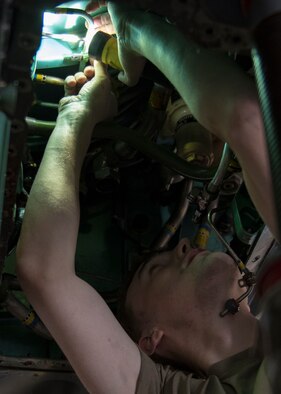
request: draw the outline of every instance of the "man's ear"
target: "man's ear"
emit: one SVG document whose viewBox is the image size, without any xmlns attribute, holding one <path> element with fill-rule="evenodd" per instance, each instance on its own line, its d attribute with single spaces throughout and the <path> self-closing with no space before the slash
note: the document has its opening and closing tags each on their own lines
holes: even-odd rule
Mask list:
<svg viewBox="0 0 281 394">
<path fill-rule="evenodd" d="M 139 346 L 141 350 L 145 353 L 150 356 L 154 354 L 162 339 L 164 335 L 164 331 L 161 330 L 157 328 L 153 328 L 149 333 L 146 333 L 149 335 L 144 334 L 140 339 L 138 343 Z"/>
</svg>

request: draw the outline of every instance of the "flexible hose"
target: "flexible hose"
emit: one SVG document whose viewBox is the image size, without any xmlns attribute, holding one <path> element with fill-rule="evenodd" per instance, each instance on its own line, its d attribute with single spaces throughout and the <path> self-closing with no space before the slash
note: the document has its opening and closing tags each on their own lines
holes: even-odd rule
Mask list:
<svg viewBox="0 0 281 394">
<path fill-rule="evenodd" d="M 104 122 L 97 125 L 94 132 L 94 138 L 105 139 L 121 140 L 126 142 L 130 145 L 134 147 L 145 155 L 159 162 L 163 165 L 169 168 L 187 178 L 204 181 L 212 179 L 217 168 L 202 168 L 198 166 L 192 165 L 182 159 L 174 153 L 169 151 L 165 148 L 152 142 L 137 131 L 126 128 L 112 122 Z"/>
<path fill-rule="evenodd" d="M 174 153 L 168 150 L 164 147 L 156 144 L 137 130 L 133 130 L 119 125 L 113 122 L 102 122 L 96 126 L 93 135 L 95 139 L 121 140 L 127 143 L 145 155 L 159 162 L 163 165 L 167 167 L 186 178 L 197 180 L 206 181 L 211 180 L 214 176 L 216 172 L 217 168 L 203 168 L 198 166 L 192 165 L 184 160 Z M 33 118 L 27 117 L 26 121 L 29 128 L 29 135 L 38 135 L 46 137 L 49 137 L 55 126 L 55 122 L 37 120 Z"/>
<path fill-rule="evenodd" d="M 281 239 L 280 233 L 281 225 L 281 179 L 280 175 L 281 169 L 281 112 L 280 108 L 281 98 L 281 77 L 280 73 L 281 65 L 280 42 L 281 42 L 281 12 L 268 18 L 261 22 L 255 30 L 254 35 L 256 47 L 253 51 L 253 58 L 255 67 L 255 71 L 257 83 L 264 121 L 269 158 L 271 168 L 275 206 L 275 210 L 278 228 L 277 238 Z"/>
<path fill-rule="evenodd" d="M 231 151 L 228 144 L 226 143 L 225 143 L 221 159 L 217 170 L 213 178 L 208 185 L 207 190 L 210 193 L 216 193 L 218 192 L 223 181 L 225 175 L 227 171 L 231 157 Z"/>
</svg>

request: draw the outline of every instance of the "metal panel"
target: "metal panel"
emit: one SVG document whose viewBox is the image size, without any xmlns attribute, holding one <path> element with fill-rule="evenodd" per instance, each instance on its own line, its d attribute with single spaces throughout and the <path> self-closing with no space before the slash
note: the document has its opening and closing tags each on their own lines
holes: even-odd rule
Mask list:
<svg viewBox="0 0 281 394">
<path fill-rule="evenodd" d="M 9 141 L 10 137 L 10 122 L 6 115 L 4 113 L 0 112 L 0 232 L 1 234 L 2 215 L 3 205 L 5 186 L 6 174 L 8 154 Z"/>
</svg>

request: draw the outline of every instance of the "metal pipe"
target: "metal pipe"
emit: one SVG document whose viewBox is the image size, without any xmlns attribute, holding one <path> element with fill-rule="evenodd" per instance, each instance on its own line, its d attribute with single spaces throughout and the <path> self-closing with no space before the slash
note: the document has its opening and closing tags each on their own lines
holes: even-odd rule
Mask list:
<svg viewBox="0 0 281 394">
<path fill-rule="evenodd" d="M 216 172 L 216 168 L 203 168 L 199 166 L 192 165 L 179 157 L 174 153 L 169 151 L 165 148 L 152 142 L 151 140 L 135 129 L 133 130 L 119 125 L 113 122 L 102 122 L 96 126 L 93 135 L 95 139 L 101 139 L 120 140 L 125 142 L 152 159 L 158 161 L 175 172 L 187 178 L 204 181 L 208 181 L 213 178 Z M 29 128 L 29 135 L 40 135 L 45 137 L 49 137 L 56 124 L 55 122 L 43 121 L 28 117 L 27 116 L 26 121 Z"/>
<path fill-rule="evenodd" d="M 65 83 L 65 81 L 64 79 L 52 76 L 40 74 L 35 74 L 34 77 L 34 82 L 45 84 L 55 85 L 57 86 L 61 86 L 63 87 Z"/>
<path fill-rule="evenodd" d="M 230 313 L 233 314 L 237 313 L 239 310 L 239 304 L 249 295 L 250 295 L 254 287 L 255 281 L 255 275 L 247 269 L 245 265 L 237 255 L 215 227 L 212 219 L 214 214 L 222 210 L 220 209 L 212 209 L 208 214 L 208 220 L 210 225 L 219 239 L 223 243 L 239 269 L 243 274 L 243 278 L 238 281 L 240 287 L 247 287 L 247 289 L 241 296 L 236 299 L 230 299 L 226 301 L 224 309 L 220 314 L 220 317 L 223 317 Z"/>
<path fill-rule="evenodd" d="M 96 32 L 94 24 L 93 19 L 87 12 L 80 9 L 68 8 L 59 7 L 54 9 L 45 11 L 50 12 L 55 14 L 74 15 L 80 16 L 84 18 L 87 22 L 88 23 L 87 28 L 87 33 L 84 42 L 84 51 L 87 55 L 88 54 L 91 41 Z"/>
<path fill-rule="evenodd" d="M 67 8 L 60 7 L 49 10 L 44 11 L 60 15 L 75 15 L 83 17 L 90 25 L 94 25 L 93 19 L 92 18 L 86 11 L 79 9 L 71 8 Z"/>
<path fill-rule="evenodd" d="M 232 153 L 230 148 L 228 144 L 226 143 L 225 142 L 221 159 L 219 165 L 215 174 L 213 178 L 210 182 L 207 187 L 207 192 L 214 194 L 216 194 L 218 191 L 223 181 L 223 180 L 228 168 Z"/>
<path fill-rule="evenodd" d="M 186 178 L 197 180 L 209 180 L 213 177 L 216 170 L 215 168 L 203 168 L 199 166 L 192 165 L 179 157 L 174 153 L 169 151 L 165 148 L 152 142 L 137 130 L 132 130 L 111 122 L 102 122 L 95 127 L 94 138 L 105 139 L 121 140 L 126 142 L 150 158 L 160 162 L 160 163 L 178 173 Z"/>
<path fill-rule="evenodd" d="M 22 323 L 33 331 L 37 334 L 46 339 L 51 340 L 53 339 L 49 332 L 42 322 L 39 320 L 38 316 L 34 312 L 30 310 L 17 299 L 13 294 L 9 292 L 3 304 L 8 311 L 14 316 L 19 319 Z"/>
<path fill-rule="evenodd" d="M 242 263 L 240 259 L 233 250 L 228 243 L 219 232 L 216 228 L 213 222 L 213 217 L 214 215 L 223 210 L 220 208 L 216 208 L 211 210 L 208 212 L 208 221 L 212 229 L 215 233 L 216 235 L 226 248 L 229 253 L 234 260 L 237 265 L 241 270 L 242 272 L 245 268 L 245 265 Z"/>
<path fill-rule="evenodd" d="M 159 252 L 165 248 L 170 240 L 175 234 L 182 222 L 185 217 L 188 210 L 190 204 L 189 195 L 192 189 L 193 182 L 190 180 L 185 180 L 183 183 L 183 187 L 181 195 L 180 201 L 176 209 L 168 220 L 163 227 L 160 233 L 153 242 L 150 248 L 151 251 Z"/>
<path fill-rule="evenodd" d="M 28 134 L 31 135 L 37 135 L 48 138 L 55 127 L 56 123 L 57 122 L 52 121 L 48 121 L 38 120 L 34 118 L 30 117 L 26 117 L 25 120 L 27 124 L 28 128 Z"/>
<path fill-rule="evenodd" d="M 38 105 L 42 107 L 55 109 L 57 110 L 59 106 L 59 104 L 55 103 L 40 101 L 41 100 L 36 100 L 34 104 L 32 105 Z"/>
<path fill-rule="evenodd" d="M 1 234 L 2 218 L 2 214 L 4 199 L 5 186 L 6 176 L 7 163 L 8 157 L 8 153 L 10 134 L 10 122 L 7 116 L 2 112 L 0 112 L 0 232 Z M 0 284 L 1 282 L 1 271 L 0 273 Z"/>
<path fill-rule="evenodd" d="M 239 311 L 239 304 L 247 297 L 252 293 L 254 286 L 255 285 L 249 285 L 245 293 L 242 294 L 239 298 L 235 299 L 230 299 L 226 302 L 225 307 L 225 309 L 221 312 L 220 313 L 220 317 L 225 317 L 228 313 L 235 314 Z"/>
<path fill-rule="evenodd" d="M 281 113 L 280 109 L 281 95 L 281 78 L 280 74 L 281 64 L 280 46 L 281 36 L 281 13 L 279 8 L 279 12 L 262 20 L 254 30 L 255 47 L 252 52 L 255 69 L 255 73 L 264 122 L 268 152 L 271 169 L 275 206 L 275 210 L 277 225 L 277 236 L 280 242 L 281 236 L 281 180 L 280 176 L 281 166 L 281 137 L 280 133 L 281 127 Z M 271 3 L 267 2 L 263 2 L 265 8 Z M 257 2 L 258 7 L 261 2 Z"/>
<path fill-rule="evenodd" d="M 56 360 L 46 359 L 32 358 L 28 358 L 8 357 L 0 354 L 0 368 L 11 368 L 29 370 L 51 371 L 60 372 L 74 372 L 71 366 L 67 360 Z"/>
</svg>

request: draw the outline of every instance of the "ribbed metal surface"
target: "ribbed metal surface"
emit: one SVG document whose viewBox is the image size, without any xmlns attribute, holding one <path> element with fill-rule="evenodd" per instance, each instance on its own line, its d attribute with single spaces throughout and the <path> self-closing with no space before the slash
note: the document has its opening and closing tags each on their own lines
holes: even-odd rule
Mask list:
<svg viewBox="0 0 281 394">
<path fill-rule="evenodd" d="M 275 203 L 275 209 L 277 221 L 279 229 L 278 235 L 280 240 L 281 218 L 281 175 L 281 110 L 280 106 L 281 100 L 281 55 L 280 51 L 281 33 L 281 13 L 268 18 L 257 27 L 254 34 L 256 43 L 256 47 L 253 52 L 253 56 L 257 83 L 262 110 L 265 128 L 267 144 L 269 155 L 273 184 Z"/>
</svg>

